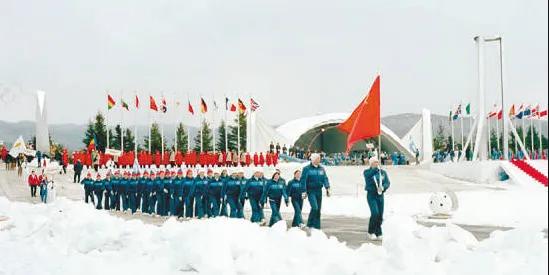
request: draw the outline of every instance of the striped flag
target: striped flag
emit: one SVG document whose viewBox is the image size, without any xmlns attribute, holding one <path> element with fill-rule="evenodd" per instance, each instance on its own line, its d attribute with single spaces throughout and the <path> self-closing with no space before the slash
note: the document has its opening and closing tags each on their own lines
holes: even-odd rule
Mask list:
<svg viewBox="0 0 549 275">
<path fill-rule="evenodd" d="M 465 111 L 466 109 L 466 114 L 469 115 L 471 114 L 471 103 L 468 103 L 466 106 Z"/>
<path fill-rule="evenodd" d="M 204 99 L 202 98 L 201 97 L 200 106 L 201 113 L 207 113 L 208 109 L 207 105 Z"/>
<path fill-rule="evenodd" d="M 122 108 L 127 110 L 128 112 L 129 110 L 129 106 L 122 98 L 121 100 L 121 106 Z"/>
<path fill-rule="evenodd" d="M 250 108 L 252 112 L 254 112 L 261 106 L 252 98 L 250 98 Z"/>
<path fill-rule="evenodd" d="M 539 111 L 538 115 L 540 119 L 541 118 L 542 118 L 548 115 L 548 110 L 546 109 L 542 111 Z"/>
<path fill-rule="evenodd" d="M 237 108 L 235 104 L 231 104 L 230 111 L 232 112 L 236 112 L 237 110 Z"/>
<path fill-rule="evenodd" d="M 453 120 L 457 120 L 461 114 L 462 111 L 461 108 L 462 110 L 462 106 L 463 105 L 459 104 L 453 116 Z"/>
<path fill-rule="evenodd" d="M 521 104 L 515 117 L 519 119 L 522 119 L 524 115 L 524 104 Z"/>
<path fill-rule="evenodd" d="M 164 113 L 168 112 L 167 111 L 167 103 L 165 98 L 163 97 L 162 96 L 161 105 L 161 111 Z"/>
<path fill-rule="evenodd" d="M 513 104 L 510 109 L 509 112 L 508 116 L 509 114 L 509 117 L 513 118 L 511 117 L 514 117 L 516 115 L 515 104 Z"/>
<path fill-rule="evenodd" d="M 110 110 L 116 105 L 116 101 L 114 99 L 111 95 L 108 95 L 108 110 Z"/>
<path fill-rule="evenodd" d="M 139 98 L 136 94 L 135 96 L 135 108 L 138 109 L 139 109 Z"/>
<path fill-rule="evenodd" d="M 238 105 L 240 113 L 244 113 L 246 111 L 246 107 L 242 100 L 240 99 L 238 99 Z"/>
</svg>

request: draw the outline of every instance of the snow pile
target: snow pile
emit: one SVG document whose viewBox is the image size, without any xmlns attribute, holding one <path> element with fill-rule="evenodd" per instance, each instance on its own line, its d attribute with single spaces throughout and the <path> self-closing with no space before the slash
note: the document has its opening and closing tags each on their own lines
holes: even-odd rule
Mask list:
<svg viewBox="0 0 549 275">
<path fill-rule="evenodd" d="M 149 225 L 137 220 L 125 221 L 81 203 L 60 199 L 53 204 L 37 205 L 10 202 L 0 197 L 0 214 L 9 217 L 0 231 L 0 274 L 219 274 L 547 274 L 547 240 L 538 230 L 526 229 L 494 233 L 490 239 L 479 243 L 467 232 L 456 226 L 444 228 L 428 228 L 417 225 L 411 218 L 393 217 L 387 220 L 385 227 L 386 237 L 382 247 L 368 244 L 354 250 L 316 230 L 310 237 L 298 229 L 287 230 L 282 222 L 271 228 L 262 228 L 246 221 L 222 218 L 181 223 L 171 219 L 160 226 Z"/>
</svg>

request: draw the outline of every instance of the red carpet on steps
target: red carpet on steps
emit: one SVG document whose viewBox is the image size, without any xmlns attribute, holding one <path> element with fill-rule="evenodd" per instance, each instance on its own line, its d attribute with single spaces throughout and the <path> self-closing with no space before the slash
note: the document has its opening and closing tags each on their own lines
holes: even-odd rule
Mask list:
<svg viewBox="0 0 549 275">
<path fill-rule="evenodd" d="M 528 175 L 542 184 L 547 187 L 549 183 L 549 181 L 548 177 L 530 165 L 526 162 L 522 160 L 513 159 L 511 162 L 513 164 Z"/>
</svg>

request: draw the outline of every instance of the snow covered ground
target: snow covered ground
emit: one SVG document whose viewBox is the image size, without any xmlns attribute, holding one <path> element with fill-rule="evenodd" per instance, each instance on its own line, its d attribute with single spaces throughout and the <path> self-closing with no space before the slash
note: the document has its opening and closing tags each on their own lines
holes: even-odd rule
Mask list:
<svg viewBox="0 0 549 275">
<path fill-rule="evenodd" d="M 321 231 L 313 231 L 309 238 L 305 232 L 296 229 L 286 230 L 285 225 L 281 223 L 272 228 L 260 227 L 246 221 L 222 218 L 181 222 L 172 219 L 159 226 L 149 225 L 137 220 L 126 221 L 102 211 L 96 211 L 88 205 L 62 198 L 49 205 L 11 202 L 0 196 L 0 216 L 7 216 L 9 220 L 0 222 L 0 274 L 278 274 L 499 274 L 548 274 L 548 241 L 536 228 L 524 228 L 503 232 L 494 232 L 490 238 L 478 243 L 471 234 L 453 225 L 429 228 L 418 225 L 414 220 L 404 215 L 389 215 L 384 227 L 386 237 L 382 246 L 367 244 L 357 249 L 351 249 L 334 238 L 327 238 Z"/>
</svg>

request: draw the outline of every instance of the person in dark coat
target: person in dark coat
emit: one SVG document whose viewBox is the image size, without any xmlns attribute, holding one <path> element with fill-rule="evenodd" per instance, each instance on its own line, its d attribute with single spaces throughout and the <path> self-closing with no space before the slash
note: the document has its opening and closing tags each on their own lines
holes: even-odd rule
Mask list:
<svg viewBox="0 0 549 275">
<path fill-rule="evenodd" d="M 367 200 L 371 215 L 369 222 L 368 234 L 371 240 L 382 240 L 382 230 L 381 228 L 383 220 L 384 208 L 384 195 L 390 186 L 390 181 L 386 171 L 381 169 L 379 166 L 379 160 L 373 156 L 369 161 L 370 165 L 370 168 L 365 170 L 363 174 L 365 182 L 365 189 L 367 193 Z"/>
<path fill-rule="evenodd" d="M 315 153 L 310 156 L 311 162 L 308 166 L 304 167 L 300 180 L 306 191 L 311 208 L 307 222 L 307 226 L 311 228 L 320 229 L 321 227 L 321 217 L 322 195 L 322 188 L 326 188 L 326 195 L 330 197 L 330 184 L 325 169 L 320 165 L 321 159 L 320 154 Z"/>
<path fill-rule="evenodd" d="M 77 160 L 77 161 L 73 168 L 74 172 L 73 183 L 80 183 L 81 174 L 83 169 L 83 166 L 80 160 Z"/>
<path fill-rule="evenodd" d="M 301 174 L 301 170 L 296 170 L 294 173 L 294 178 L 288 182 L 286 194 L 291 198 L 291 202 L 294 209 L 294 216 L 292 222 L 292 227 L 304 227 L 302 216 L 302 212 L 303 202 L 305 190 L 302 185 L 300 180 Z"/>
</svg>

